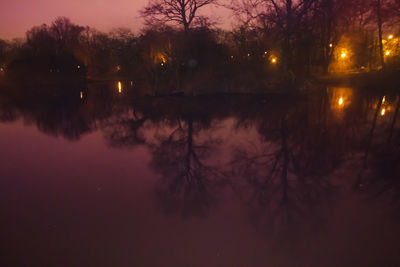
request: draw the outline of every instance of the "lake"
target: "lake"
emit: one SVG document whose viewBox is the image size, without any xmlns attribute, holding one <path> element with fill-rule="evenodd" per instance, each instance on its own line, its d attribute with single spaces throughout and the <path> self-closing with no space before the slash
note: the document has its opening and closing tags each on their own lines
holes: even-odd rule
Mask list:
<svg viewBox="0 0 400 267">
<path fill-rule="evenodd" d="M 236 95 L 148 97 L 136 94 L 135 82 L 116 81 L 108 83 L 75 84 L 70 87 L 23 88 L 16 86 L 2 91 L 0 97 L 0 211 L 2 266 L 400 266 L 399 244 L 400 236 L 400 154 L 399 95 L 394 93 L 376 93 L 355 88 L 337 87 L 313 88 L 300 95 Z"/>
</svg>

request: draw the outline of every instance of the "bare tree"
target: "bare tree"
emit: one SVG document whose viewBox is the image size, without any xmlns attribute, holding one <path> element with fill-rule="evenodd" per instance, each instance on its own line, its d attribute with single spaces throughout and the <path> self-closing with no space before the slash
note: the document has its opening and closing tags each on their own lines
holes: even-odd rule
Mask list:
<svg viewBox="0 0 400 267">
<path fill-rule="evenodd" d="M 346 10 L 351 10 L 347 1 L 341 0 L 318 0 L 316 6 L 315 12 L 314 21 L 316 28 L 316 33 L 319 43 L 321 47 L 322 57 L 322 63 L 323 73 L 326 74 L 333 57 L 336 46 L 339 41 L 345 27 L 346 24 L 347 26 L 346 19 L 349 15 L 349 11 L 346 12 Z"/>
<path fill-rule="evenodd" d="M 383 70 L 385 69 L 385 64 L 383 51 L 382 32 L 383 21 L 382 18 L 382 0 L 377 0 L 376 3 L 376 13 L 378 29 L 379 47 L 379 52 L 381 61 L 381 65 Z"/>
<path fill-rule="evenodd" d="M 63 17 L 58 17 L 54 22 L 53 20 L 51 27 L 48 28 L 52 36 L 55 40 L 57 45 L 58 52 L 66 49 L 73 50 L 73 48 L 79 45 L 79 40 L 81 35 L 85 28 L 78 25 L 72 23 L 69 18 Z"/>
<path fill-rule="evenodd" d="M 283 37 L 282 50 L 282 66 L 284 71 L 288 72 L 290 69 L 292 43 L 295 32 L 299 30 L 304 18 L 309 12 L 315 0 L 240 0 L 236 1 L 234 0 L 231 5 L 232 10 L 237 14 L 246 14 L 248 23 L 253 20 L 263 24 L 277 27 L 280 31 Z"/>
<path fill-rule="evenodd" d="M 141 10 L 141 16 L 145 18 L 148 24 L 175 23 L 181 25 L 184 29 L 186 33 L 194 23 L 198 23 L 202 24 L 206 18 L 197 14 L 199 9 L 212 4 L 217 4 L 217 0 L 150 0 L 149 4 L 145 8 Z"/>
<path fill-rule="evenodd" d="M 385 30 L 391 23 L 395 23 L 396 17 L 395 5 L 395 1 L 391 0 L 371 0 L 367 1 L 362 1 L 356 5 L 356 9 L 362 11 L 362 6 L 368 7 L 363 11 L 365 12 L 364 16 L 367 23 L 377 28 L 378 42 L 378 48 L 380 63 L 382 70 L 386 68 L 384 51 L 384 34 Z"/>
</svg>

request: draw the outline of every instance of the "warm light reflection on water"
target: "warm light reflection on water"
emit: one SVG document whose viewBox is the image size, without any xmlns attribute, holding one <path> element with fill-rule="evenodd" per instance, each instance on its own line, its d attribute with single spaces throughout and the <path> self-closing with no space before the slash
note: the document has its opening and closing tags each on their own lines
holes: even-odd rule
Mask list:
<svg viewBox="0 0 400 267">
<path fill-rule="evenodd" d="M 118 85 L 118 91 L 121 95 L 122 91 L 122 84 L 119 80 Z"/>
<path fill-rule="evenodd" d="M 328 90 L 328 94 L 332 95 L 331 96 L 331 108 L 334 110 L 340 110 L 344 108 L 345 108 L 351 104 L 353 94 L 353 90 L 352 88 L 344 87 L 329 87 Z"/>
</svg>

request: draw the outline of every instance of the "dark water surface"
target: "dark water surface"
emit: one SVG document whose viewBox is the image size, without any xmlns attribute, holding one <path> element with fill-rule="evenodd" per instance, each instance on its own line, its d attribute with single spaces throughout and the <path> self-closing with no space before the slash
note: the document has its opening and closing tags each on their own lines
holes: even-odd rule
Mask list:
<svg viewBox="0 0 400 267">
<path fill-rule="evenodd" d="M 20 88 L 7 89 L 0 97 L 0 235 L 3 266 L 400 266 L 400 261 L 400 204 L 399 97 L 395 94 L 372 93 L 350 88 L 316 88 L 301 97 L 273 96 L 139 97 L 134 94 L 134 85 L 128 82 L 107 84 L 92 84 L 69 90 L 49 88 L 37 91 Z"/>
</svg>

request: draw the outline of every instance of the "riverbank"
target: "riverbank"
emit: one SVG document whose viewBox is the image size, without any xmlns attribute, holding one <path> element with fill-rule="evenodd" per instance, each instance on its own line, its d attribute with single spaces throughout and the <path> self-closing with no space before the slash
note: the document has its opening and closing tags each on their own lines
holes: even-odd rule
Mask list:
<svg viewBox="0 0 400 267">
<path fill-rule="evenodd" d="M 400 90 L 400 70 L 393 70 L 395 71 L 380 72 L 346 73 L 334 73 L 314 78 L 314 82 L 321 85 L 332 86 L 344 86 L 361 88 L 369 90 L 382 90 L 387 91 Z"/>
</svg>

